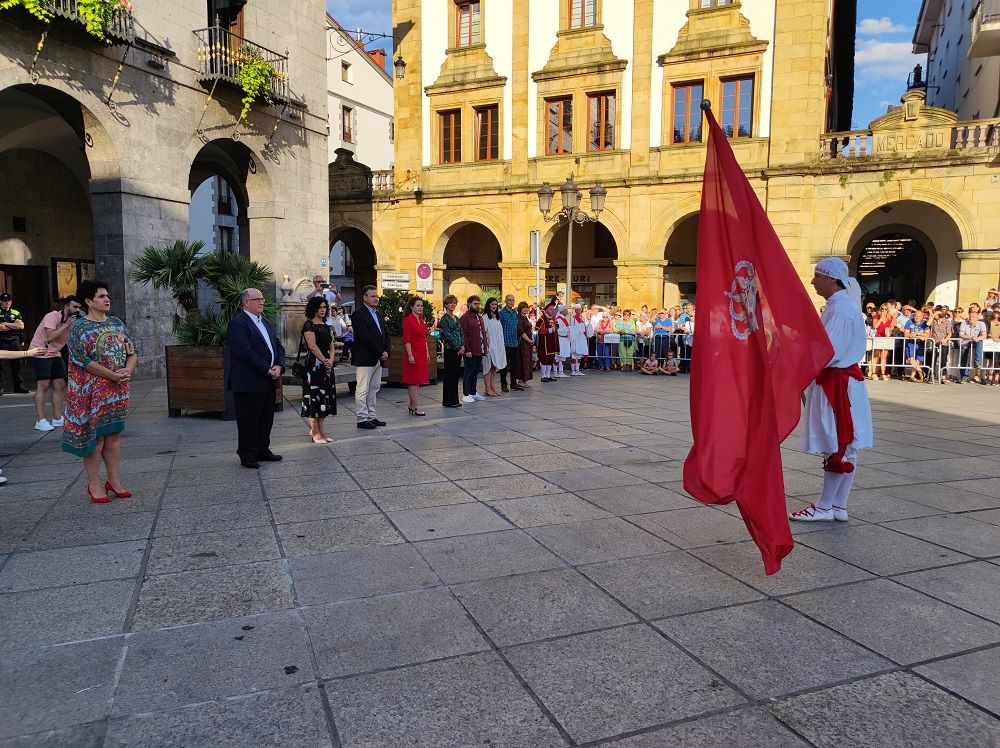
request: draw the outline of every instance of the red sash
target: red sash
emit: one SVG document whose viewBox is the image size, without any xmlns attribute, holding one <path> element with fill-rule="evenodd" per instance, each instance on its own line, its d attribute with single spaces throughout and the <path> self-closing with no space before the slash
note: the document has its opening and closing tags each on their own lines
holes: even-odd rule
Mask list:
<svg viewBox="0 0 1000 748">
<path fill-rule="evenodd" d="M 836 426 L 838 450 L 824 461 L 824 470 L 837 473 L 850 473 L 854 471 L 854 464 L 843 460 L 847 447 L 853 442 L 855 433 L 848 392 L 848 383 L 850 379 L 865 381 L 859 364 L 844 368 L 828 367 L 822 370 L 816 379 L 816 383 L 821 386 L 834 412 Z"/>
</svg>

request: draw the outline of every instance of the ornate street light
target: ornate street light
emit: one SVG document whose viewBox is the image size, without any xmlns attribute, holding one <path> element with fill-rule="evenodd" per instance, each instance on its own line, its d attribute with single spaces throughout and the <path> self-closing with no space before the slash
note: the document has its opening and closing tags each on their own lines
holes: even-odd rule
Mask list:
<svg viewBox="0 0 1000 748">
<path fill-rule="evenodd" d="M 366 45 L 380 39 L 392 39 L 394 47 L 398 47 L 401 38 L 391 34 L 365 31 L 361 29 L 350 31 L 337 26 L 327 24 L 327 30 L 338 31 L 333 43 L 339 54 L 326 58 L 330 60 L 344 56 L 355 49 L 355 43 L 360 45 L 363 50 Z M 398 52 L 393 62 L 394 75 L 397 80 L 402 80 L 405 75 L 406 62 Z M 348 42 L 343 39 L 343 35 L 349 36 L 353 42 Z"/>
<path fill-rule="evenodd" d="M 554 191 L 549 183 L 545 182 L 537 192 L 539 207 L 545 221 L 557 221 L 561 224 L 567 224 L 567 267 L 566 302 L 567 306 L 572 306 L 572 253 L 574 224 L 582 225 L 589 222 L 598 222 L 600 214 L 604 208 L 607 191 L 599 181 L 590 189 L 590 202 L 593 216 L 583 212 L 580 206 L 582 195 L 574 181 L 572 172 L 559 190 L 562 200 L 562 207 L 558 212 L 550 217 L 552 206 Z"/>
<path fill-rule="evenodd" d="M 401 80 L 404 78 L 405 74 L 406 63 L 398 53 L 393 63 L 396 80 Z"/>
</svg>

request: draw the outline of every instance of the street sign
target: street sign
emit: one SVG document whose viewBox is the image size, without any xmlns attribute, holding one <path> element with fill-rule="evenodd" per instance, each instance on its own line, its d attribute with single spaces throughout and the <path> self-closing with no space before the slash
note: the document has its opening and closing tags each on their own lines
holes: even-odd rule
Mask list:
<svg viewBox="0 0 1000 748">
<path fill-rule="evenodd" d="M 416 286 L 417 291 L 433 292 L 433 269 L 431 263 L 418 263 L 416 267 L 416 275 L 417 277 Z"/>
<path fill-rule="evenodd" d="M 383 290 L 409 290 L 409 281 L 387 280 L 383 277 L 381 285 Z"/>
<path fill-rule="evenodd" d="M 403 282 L 408 284 L 410 280 L 410 273 L 381 272 L 381 277 L 383 284 L 387 281 L 392 282 Z"/>
<path fill-rule="evenodd" d="M 535 297 L 539 295 L 538 286 L 534 285 L 530 285 L 528 288 L 527 296 L 531 297 Z"/>
</svg>

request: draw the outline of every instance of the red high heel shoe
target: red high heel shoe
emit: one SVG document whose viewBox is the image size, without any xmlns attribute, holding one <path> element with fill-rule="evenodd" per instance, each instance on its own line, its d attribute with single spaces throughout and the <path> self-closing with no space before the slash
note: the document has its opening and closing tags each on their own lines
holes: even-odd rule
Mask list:
<svg viewBox="0 0 1000 748">
<path fill-rule="evenodd" d="M 107 493 L 114 494 L 116 498 L 129 498 L 133 496 L 132 492 L 124 489 L 121 491 L 116 491 L 113 487 L 110 481 L 106 481 L 104 488 Z"/>
<path fill-rule="evenodd" d="M 106 494 L 103 496 L 94 496 L 91 492 L 88 485 L 87 491 L 88 495 L 93 503 L 107 503 L 110 501 L 110 497 Z"/>
</svg>

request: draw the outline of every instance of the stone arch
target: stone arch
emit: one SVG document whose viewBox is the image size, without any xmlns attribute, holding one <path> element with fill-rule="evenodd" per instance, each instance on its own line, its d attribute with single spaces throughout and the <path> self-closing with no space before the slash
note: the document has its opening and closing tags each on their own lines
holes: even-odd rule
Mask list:
<svg viewBox="0 0 1000 748">
<path fill-rule="evenodd" d="M 675 202 L 657 219 L 652 224 L 645 250 L 645 256 L 649 258 L 658 258 L 662 256 L 665 247 L 670 237 L 679 225 L 686 219 L 700 211 L 701 203 L 701 193 L 694 193 Z"/>
<path fill-rule="evenodd" d="M 456 294 L 461 299 L 472 294 L 500 296 L 502 285 L 502 272 L 500 266 L 503 256 L 501 240 L 490 227 L 476 221 L 464 221 L 451 227 L 446 231 L 447 237 L 439 265 L 443 268 L 443 294 Z"/>
<path fill-rule="evenodd" d="M 360 303 L 360 290 L 366 285 L 377 285 L 376 267 L 378 262 L 378 250 L 369 233 L 356 221 L 350 221 L 331 228 L 329 236 L 330 255 L 328 269 L 330 282 L 337 285 L 344 303 Z"/>
<path fill-rule="evenodd" d="M 509 230 L 506 223 L 492 212 L 479 208 L 453 209 L 439 217 L 430 227 L 426 233 L 424 247 L 433 242 L 431 254 L 433 265 L 445 265 L 444 257 L 445 249 L 453 235 L 465 225 L 472 223 L 481 224 L 491 232 L 498 241 L 501 251 L 501 261 L 507 260 L 510 252 L 511 242 Z"/>
<path fill-rule="evenodd" d="M 610 233 L 619 251 L 619 258 L 623 259 L 623 253 L 627 252 L 629 232 L 621 218 L 612 209 L 605 207 L 598 220 Z M 549 244 L 560 227 L 560 223 L 553 221 L 546 222 L 539 212 L 532 229 L 540 232 L 540 250 L 543 258 L 547 255 Z"/>
<path fill-rule="evenodd" d="M 849 234 L 844 231 L 845 239 L 838 238 L 834 253 L 850 257 L 852 273 L 861 273 L 859 280 L 864 285 L 871 286 L 874 271 L 869 262 L 864 268 L 859 268 L 862 252 L 881 242 L 887 246 L 900 237 L 918 242 L 925 253 L 925 267 L 908 274 L 913 277 L 919 276 L 927 279 L 922 294 L 916 281 L 908 283 L 909 293 L 925 297 L 916 300 L 954 305 L 957 300 L 959 268 L 958 253 L 967 246 L 963 228 L 955 219 L 950 206 L 940 206 L 923 199 L 914 199 L 883 201 L 874 209 L 854 221 Z M 883 282 L 881 293 L 886 293 Z M 876 293 L 873 287 L 868 292 Z"/>
</svg>

